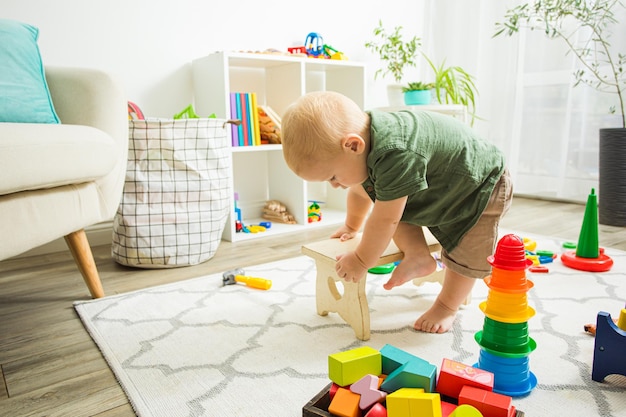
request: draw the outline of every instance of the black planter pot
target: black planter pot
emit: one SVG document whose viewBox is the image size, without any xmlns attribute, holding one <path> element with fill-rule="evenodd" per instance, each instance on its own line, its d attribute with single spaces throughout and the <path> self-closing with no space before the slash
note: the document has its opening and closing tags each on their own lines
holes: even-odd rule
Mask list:
<svg viewBox="0 0 626 417">
<path fill-rule="evenodd" d="M 615 226 L 626 226 L 626 128 L 612 128 L 608 129 L 600 129 L 599 138 L 599 201 L 598 205 L 599 221 L 600 224 Z"/>
</svg>

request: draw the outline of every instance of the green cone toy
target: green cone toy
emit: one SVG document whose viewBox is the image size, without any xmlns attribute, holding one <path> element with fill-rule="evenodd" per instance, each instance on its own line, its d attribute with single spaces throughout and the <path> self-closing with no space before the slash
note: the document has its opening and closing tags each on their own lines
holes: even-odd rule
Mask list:
<svg viewBox="0 0 626 417">
<path fill-rule="evenodd" d="M 583 221 L 576 251 L 576 256 L 584 258 L 598 258 L 599 254 L 598 210 L 597 201 L 597 196 L 595 193 L 595 189 L 592 188 L 587 200 Z"/>
</svg>

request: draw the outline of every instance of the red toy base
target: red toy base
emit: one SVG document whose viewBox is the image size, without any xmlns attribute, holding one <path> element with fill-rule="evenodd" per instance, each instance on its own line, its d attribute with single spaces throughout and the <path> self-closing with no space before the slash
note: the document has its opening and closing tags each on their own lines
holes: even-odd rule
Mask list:
<svg viewBox="0 0 626 417">
<path fill-rule="evenodd" d="M 567 266 L 574 269 L 591 272 L 605 272 L 610 270 L 613 265 L 613 259 L 606 255 L 601 247 L 597 258 L 585 258 L 576 256 L 576 252 L 572 251 L 566 252 L 561 255 L 561 261 Z"/>
</svg>

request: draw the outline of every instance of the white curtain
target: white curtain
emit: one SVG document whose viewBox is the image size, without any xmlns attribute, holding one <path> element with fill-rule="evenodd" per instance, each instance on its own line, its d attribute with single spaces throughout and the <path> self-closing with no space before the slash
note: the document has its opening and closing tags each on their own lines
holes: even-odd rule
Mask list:
<svg viewBox="0 0 626 417">
<path fill-rule="evenodd" d="M 572 54 L 568 54 L 563 40 L 550 40 L 541 32 L 522 31 L 512 37 L 502 36 L 494 38 L 495 22 L 503 20 L 506 11 L 521 2 L 496 0 L 430 0 L 425 3 L 424 13 L 418 23 L 423 29 L 422 39 L 426 53 L 438 63 L 445 59 L 448 65 L 459 65 L 476 76 L 479 95 L 477 110 L 481 118 L 474 127 L 504 151 L 513 177 L 516 194 L 561 200 L 585 202 L 592 187 L 597 189 L 598 177 L 598 129 L 604 127 L 622 127 L 618 116 L 609 114 L 610 105 L 617 105 L 616 94 L 600 93 L 585 85 L 573 86 L 574 80 L 573 73 L 578 65 Z M 613 28 L 612 48 L 626 53 L 626 24 L 620 23 Z M 622 23 L 626 14 L 622 9 L 616 13 Z M 429 70 L 423 66 L 420 70 L 427 77 Z"/>
</svg>

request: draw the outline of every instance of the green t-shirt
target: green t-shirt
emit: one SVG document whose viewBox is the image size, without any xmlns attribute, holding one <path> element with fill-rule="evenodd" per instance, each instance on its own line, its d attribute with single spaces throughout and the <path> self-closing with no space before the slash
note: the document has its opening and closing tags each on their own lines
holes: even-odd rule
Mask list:
<svg viewBox="0 0 626 417">
<path fill-rule="evenodd" d="M 373 201 L 378 200 L 387 201 L 409 196 L 401 221 L 428 227 L 433 234 L 447 251 L 452 251 L 464 235 L 478 220 L 487 205 L 494 187 L 504 171 L 505 166 L 504 157 L 497 147 L 480 138 L 472 128 L 449 116 L 431 112 L 417 111 L 382 112 L 373 110 L 369 112 L 371 119 L 371 147 L 367 160 L 369 178 L 362 185 Z"/>
</svg>

